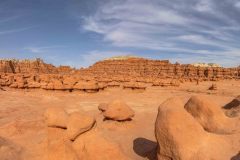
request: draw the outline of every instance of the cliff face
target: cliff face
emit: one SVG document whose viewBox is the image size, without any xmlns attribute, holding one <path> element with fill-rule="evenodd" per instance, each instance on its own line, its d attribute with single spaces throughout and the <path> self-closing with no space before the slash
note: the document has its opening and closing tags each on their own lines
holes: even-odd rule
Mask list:
<svg viewBox="0 0 240 160">
<path fill-rule="evenodd" d="M 67 66 L 62 66 L 58 67 L 52 66 L 54 65 L 44 63 L 43 60 L 39 59 L 35 59 L 37 60 L 0 60 L 0 72 L 3 73 L 39 73 L 48 74 L 65 73 L 69 73 L 73 70 L 71 68 Z"/>
<path fill-rule="evenodd" d="M 215 78 L 223 79 L 228 78 L 240 78 L 240 68 L 233 68 L 211 67 L 196 67 L 192 65 L 182 65 L 177 63 L 172 65 L 169 61 L 165 60 L 162 61 L 158 60 L 150 60 L 138 58 L 133 58 L 125 60 L 109 60 L 101 61 L 96 63 L 92 66 L 85 70 L 82 70 L 81 73 L 83 74 L 100 77 L 107 76 L 112 77 L 116 76 L 133 77 L 156 78 L 197 78 L 195 79 L 202 78 L 208 79 Z"/>
<path fill-rule="evenodd" d="M 121 87 L 128 89 L 139 89 L 144 90 L 148 84 L 152 84 L 152 86 L 159 86 L 166 87 L 170 86 L 177 87 L 186 81 L 196 82 L 205 81 L 214 81 L 224 79 L 240 79 L 240 68 L 203 67 L 196 67 L 192 65 L 171 64 L 168 60 L 150 60 L 139 58 L 131 58 L 127 59 L 110 59 L 98 62 L 89 68 L 76 70 L 67 66 L 56 67 L 50 64 L 46 64 L 42 60 L 38 59 L 34 61 L 26 60 L 18 61 L 20 60 L 0 60 L 0 87 L 21 88 L 39 88 L 47 90 L 79 90 L 89 92 L 95 92 L 103 89 L 106 87 Z"/>
<path fill-rule="evenodd" d="M 130 79 L 137 78 L 174 78 L 197 79 L 202 78 L 207 80 L 211 80 L 213 78 L 221 79 L 234 78 L 240 78 L 240 67 L 233 68 L 211 67 L 198 67 L 191 65 L 172 64 L 167 60 L 151 60 L 140 58 L 129 58 L 127 59 L 110 59 L 98 62 L 89 68 L 76 70 L 68 66 L 64 66 L 56 67 L 50 64 L 44 63 L 41 59 L 31 60 L 0 60 L 0 73 L 10 73 L 33 74 L 76 74 L 89 77 L 94 78 L 98 80 L 102 78 L 113 78 L 118 79 L 126 78 Z"/>
</svg>

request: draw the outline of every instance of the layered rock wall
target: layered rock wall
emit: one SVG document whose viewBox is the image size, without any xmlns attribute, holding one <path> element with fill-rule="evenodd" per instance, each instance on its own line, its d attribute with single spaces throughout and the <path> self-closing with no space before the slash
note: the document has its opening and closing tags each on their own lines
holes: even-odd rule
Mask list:
<svg viewBox="0 0 240 160">
<path fill-rule="evenodd" d="M 109 60 L 101 61 L 96 63 L 92 66 L 85 70 L 79 71 L 86 75 L 99 76 L 97 77 L 110 76 L 119 76 L 119 75 L 127 77 L 133 77 L 156 78 L 193 78 L 197 79 L 202 78 L 207 80 L 218 79 L 225 79 L 240 78 L 240 68 L 233 68 L 211 67 L 196 67 L 192 65 L 184 64 L 182 65 L 178 63 L 172 64 L 167 60 L 150 60 L 139 58 L 132 58 L 125 60 Z"/>
<path fill-rule="evenodd" d="M 44 63 L 43 60 L 39 59 L 33 60 L 17 60 L 11 59 L 9 60 L 0 60 L 0 72 L 3 73 L 32 73 L 30 74 L 35 73 L 47 74 L 66 73 L 70 73 L 73 69 L 67 66 L 62 66 L 58 67 L 52 66 L 54 65 Z"/>
</svg>

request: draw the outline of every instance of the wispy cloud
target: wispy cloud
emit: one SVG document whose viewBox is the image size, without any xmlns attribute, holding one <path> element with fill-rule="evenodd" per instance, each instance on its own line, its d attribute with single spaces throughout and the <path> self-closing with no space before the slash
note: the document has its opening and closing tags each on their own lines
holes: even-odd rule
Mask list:
<svg viewBox="0 0 240 160">
<path fill-rule="evenodd" d="M 86 31 L 94 32 L 103 36 L 103 41 L 107 42 L 116 47 L 159 50 L 160 51 L 168 51 L 192 53 L 193 54 L 187 54 L 193 59 L 199 55 L 206 54 L 210 60 L 218 55 L 227 57 L 236 56 L 240 56 L 240 33 L 239 2 L 232 0 L 231 1 L 225 0 L 223 4 L 216 0 L 184 0 L 180 1 L 176 0 L 167 1 L 163 0 L 131 0 L 117 1 L 111 0 L 107 3 L 105 3 L 98 8 L 94 14 L 83 18 L 83 23 L 81 28 Z M 224 59 L 220 61 L 223 63 Z"/>
<path fill-rule="evenodd" d="M 19 28 L 15 29 L 7 30 L 0 31 L 0 35 L 10 34 L 24 31 L 34 28 L 32 27 L 26 27 L 24 28 Z"/>
<path fill-rule="evenodd" d="M 26 47 L 22 49 L 29 51 L 33 53 L 43 53 L 48 51 L 52 49 L 60 48 L 64 48 L 67 46 L 59 45 L 55 45 L 51 46 L 47 46 L 35 47 Z"/>
</svg>

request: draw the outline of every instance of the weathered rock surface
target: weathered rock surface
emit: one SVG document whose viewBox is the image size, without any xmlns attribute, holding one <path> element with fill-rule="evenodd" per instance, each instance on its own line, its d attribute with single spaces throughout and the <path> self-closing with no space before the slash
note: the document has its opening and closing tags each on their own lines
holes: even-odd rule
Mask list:
<svg viewBox="0 0 240 160">
<path fill-rule="evenodd" d="M 160 105 L 155 125 L 155 130 L 156 138 L 159 144 L 158 151 L 158 160 L 193 160 L 197 159 L 202 160 L 223 160 L 230 159 L 236 155 L 239 151 L 240 144 L 236 139 L 239 135 L 219 135 L 206 132 L 201 125 L 201 124 L 196 121 L 192 115 L 187 112 L 184 108 L 184 104 L 180 98 L 171 98 L 166 101 Z"/>
<path fill-rule="evenodd" d="M 124 88 L 136 90 L 145 90 L 147 85 L 145 84 L 151 84 L 154 86 L 159 86 L 166 87 L 170 86 L 179 87 L 181 83 L 188 81 L 192 82 L 209 81 L 216 81 L 226 79 L 240 79 L 240 68 L 203 67 L 196 67 L 192 65 L 184 64 L 182 65 L 178 63 L 172 64 L 167 60 L 151 60 L 140 58 L 127 58 L 125 59 L 111 59 L 98 62 L 88 68 L 78 70 L 65 66 L 56 67 L 50 64 L 44 63 L 41 59 L 31 60 L 0 60 L 0 86 L 23 89 L 28 88 L 32 89 L 41 88 L 47 90 L 60 90 L 64 91 L 66 90 L 70 91 L 77 90 L 88 92 L 97 92 L 107 87 L 118 87 L 122 85 Z M 213 90 L 217 88 L 213 86 Z"/>
<path fill-rule="evenodd" d="M 66 136 L 66 131 L 63 129 L 58 128 L 54 128 L 48 127 L 47 131 L 48 135 L 47 140 L 47 149 L 46 147 L 47 155 L 46 160 L 80 160 L 73 148 L 71 143 Z"/>
<path fill-rule="evenodd" d="M 130 120 L 134 115 L 134 111 L 124 102 L 117 100 L 110 102 L 107 106 L 107 108 L 105 112 L 103 112 L 104 117 L 108 119 L 119 121 Z"/>
<path fill-rule="evenodd" d="M 64 109 L 56 107 L 50 107 L 52 108 L 48 108 L 45 112 L 44 115 L 46 119 L 47 124 L 49 127 L 53 127 L 66 128 L 67 126 L 68 115 L 66 111 Z"/>
<path fill-rule="evenodd" d="M 106 160 L 111 160 L 115 159 L 120 160 L 129 160 L 123 153 L 119 145 L 108 140 L 103 137 L 97 130 L 91 129 L 95 122 L 93 118 L 85 115 L 82 113 L 76 112 L 69 115 L 67 126 L 67 129 L 48 127 L 47 130 L 48 135 L 47 142 L 47 160 Z"/>
<path fill-rule="evenodd" d="M 22 148 L 8 140 L 4 139 L 5 138 L 0 137 L 0 159 L 3 160 L 21 160 L 22 158 Z"/>
<path fill-rule="evenodd" d="M 221 107 L 216 104 L 206 96 L 194 96 L 189 99 L 189 100 L 185 105 L 185 109 L 201 124 L 206 131 L 221 134 L 227 134 L 231 133 L 238 132 L 240 131 L 239 122 L 239 120 L 234 118 L 230 118 L 226 116 L 221 108 Z"/>
<path fill-rule="evenodd" d="M 110 141 L 105 138 L 101 134 L 96 132 L 97 131 L 91 131 L 84 134 L 82 135 L 73 142 L 73 147 L 76 152 L 77 152 L 78 156 L 82 158 L 84 160 L 114 160 L 112 159 L 121 160 L 129 160 L 129 158 L 124 155 L 120 146 L 115 143 Z"/>
<path fill-rule="evenodd" d="M 84 113 L 77 112 L 73 112 L 75 113 L 70 114 L 68 119 L 67 126 L 67 134 L 69 139 L 73 141 L 81 134 L 89 130 L 93 127 L 95 123 L 95 119 L 92 117 L 82 114 Z"/>
</svg>

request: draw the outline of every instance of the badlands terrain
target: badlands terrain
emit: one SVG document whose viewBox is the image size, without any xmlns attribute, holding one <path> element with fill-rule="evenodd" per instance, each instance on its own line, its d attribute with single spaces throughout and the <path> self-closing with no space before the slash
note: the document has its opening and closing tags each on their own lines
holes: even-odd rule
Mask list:
<svg viewBox="0 0 240 160">
<path fill-rule="evenodd" d="M 187 64 L 171 63 L 166 60 L 151 60 L 133 57 L 108 59 L 98 62 L 88 68 L 75 69 L 67 66 L 56 67 L 45 63 L 40 59 L 34 60 L 0 60 L 0 94 L 1 98 L 0 105 L 0 160 L 145 160 L 236 160 L 240 160 L 240 96 L 240 68 L 227 68 L 207 66 L 195 66 Z"/>
</svg>

